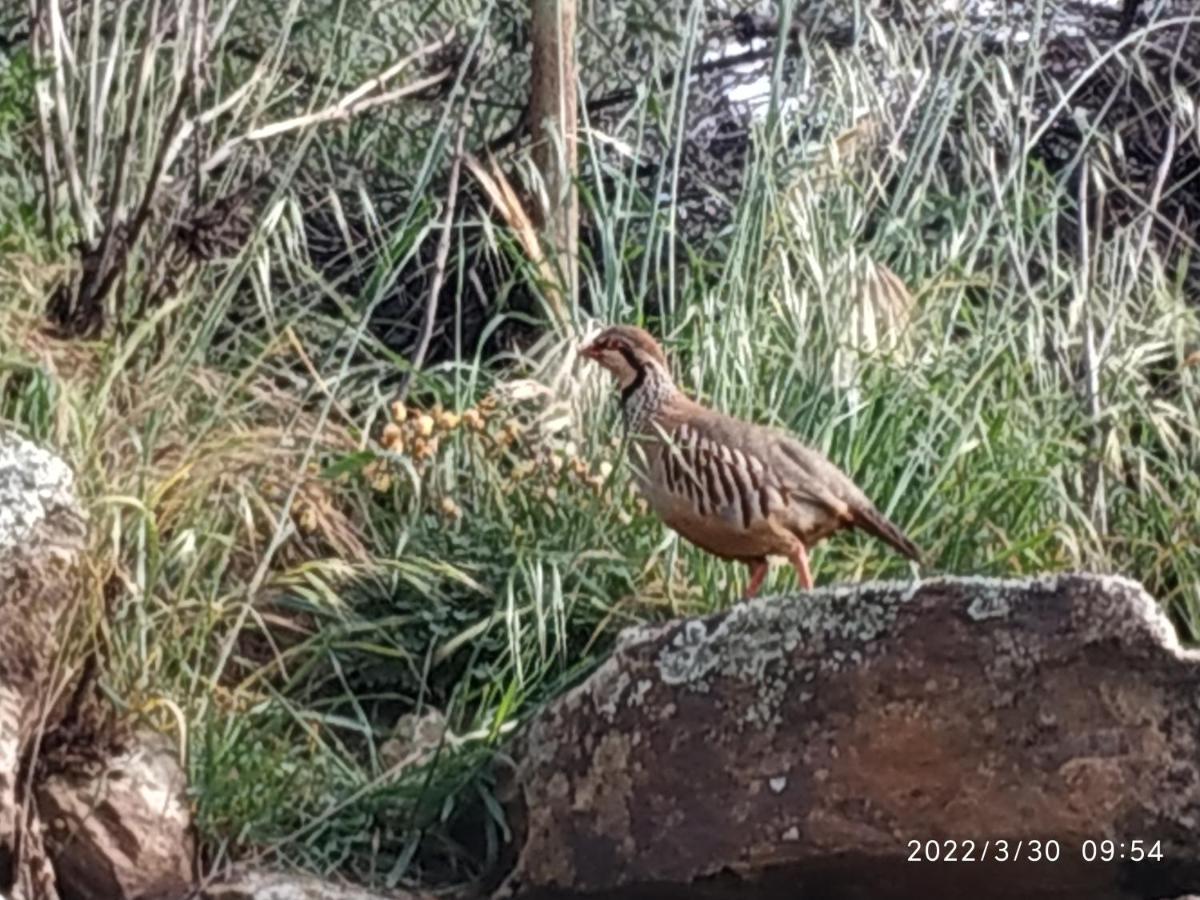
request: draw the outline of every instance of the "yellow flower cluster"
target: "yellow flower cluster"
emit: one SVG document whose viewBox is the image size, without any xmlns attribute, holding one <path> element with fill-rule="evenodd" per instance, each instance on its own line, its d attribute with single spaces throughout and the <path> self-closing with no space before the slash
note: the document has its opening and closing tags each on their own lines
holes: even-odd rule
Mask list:
<svg viewBox="0 0 1200 900">
<path fill-rule="evenodd" d="M 554 502 L 562 492 L 581 488 L 598 496 L 605 495 L 613 474 L 613 464 L 606 459 L 593 465 L 583 456 L 576 442 L 547 431 L 534 417 L 521 414 L 515 403 L 500 402 L 495 394 L 488 394 L 472 407 L 457 413 L 436 406 L 426 411 L 397 402 L 391 405 L 391 416 L 380 432 L 379 444 L 390 454 L 367 466 L 365 473 L 374 490 L 384 492 L 392 486 L 391 462 L 394 455 L 408 458 L 419 472 L 436 457 L 443 442 L 455 432 L 463 432 L 482 453 L 488 466 L 497 466 L 504 477 L 498 483 L 505 496 L 516 492 Z M 443 495 L 435 509 L 447 520 L 455 521 L 463 517 L 463 510 L 453 497 Z M 623 524 L 633 522 L 628 503 L 623 503 L 617 514 Z M 614 452 L 621 446 L 618 437 L 611 440 Z M 637 506 L 645 513 L 645 502 L 638 497 Z"/>
<path fill-rule="evenodd" d="M 502 489 L 506 495 L 517 492 L 541 498 L 551 503 L 558 501 L 561 493 L 582 490 L 614 502 L 612 486 L 613 464 L 607 459 L 592 464 L 583 456 L 577 443 L 570 439 L 561 440 L 555 437 L 541 434 L 532 425 L 521 432 L 519 424 L 510 419 L 497 436 L 499 446 L 517 448 L 516 441 L 520 437 L 519 453 L 509 453 L 510 464 Z M 617 516 L 623 524 L 630 524 L 633 519 L 625 504 L 617 500 Z M 625 480 L 622 488 L 627 493 L 632 493 L 633 485 Z M 635 502 L 645 512 L 645 502 L 639 497 Z M 620 445 L 619 439 L 612 439 L 614 452 Z"/>
<path fill-rule="evenodd" d="M 565 473 L 568 477 L 585 486 L 597 495 L 602 494 L 606 484 L 613 471 L 613 465 L 606 460 L 600 462 L 594 470 L 585 459 L 580 456 L 575 441 L 567 441 L 558 448 L 548 448 L 537 457 L 537 463 L 548 469 L 551 475 L 560 476 Z"/>
<path fill-rule="evenodd" d="M 384 427 L 379 441 L 385 449 L 398 454 L 407 454 L 419 462 L 430 460 L 436 456 L 441 438 L 455 431 L 464 423 L 475 430 L 483 430 L 484 416 L 476 407 L 463 416 L 436 406 L 431 411 L 409 410 L 400 400 L 391 405 L 391 420 Z"/>
<path fill-rule="evenodd" d="M 439 404 L 428 410 L 408 406 L 399 400 L 391 404 L 389 419 L 383 427 L 379 436 L 379 443 L 390 455 L 407 457 L 419 472 L 436 458 L 444 440 L 461 429 L 480 434 L 486 431 L 496 408 L 495 400 L 487 396 L 478 404 L 460 413 L 443 409 Z M 389 458 L 381 458 L 365 467 L 364 473 L 373 489 L 379 492 L 390 491 L 393 481 Z M 456 520 L 462 517 L 462 510 L 451 497 L 443 497 L 438 506 L 439 512 L 448 519 Z"/>
</svg>

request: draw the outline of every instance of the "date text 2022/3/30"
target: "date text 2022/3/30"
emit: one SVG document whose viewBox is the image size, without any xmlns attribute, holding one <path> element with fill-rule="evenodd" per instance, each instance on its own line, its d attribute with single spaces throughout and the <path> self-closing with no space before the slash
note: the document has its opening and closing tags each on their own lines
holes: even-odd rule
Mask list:
<svg viewBox="0 0 1200 900">
<path fill-rule="evenodd" d="M 1041 840 L 1037 839 L 1010 840 L 1006 839 L 934 839 L 924 840 L 912 839 L 907 841 L 908 862 L 970 863 L 975 862 L 1055 862 L 1072 853 L 1085 862 L 1154 862 L 1163 860 L 1161 841 L 1146 839 L 1117 840 L 1113 839 L 1086 839 L 1073 846 L 1056 839 Z"/>
</svg>

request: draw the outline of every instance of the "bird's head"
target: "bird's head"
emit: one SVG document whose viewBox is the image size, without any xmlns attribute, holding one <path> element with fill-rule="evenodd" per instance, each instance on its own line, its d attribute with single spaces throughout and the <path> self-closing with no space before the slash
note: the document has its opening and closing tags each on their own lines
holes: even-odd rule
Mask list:
<svg viewBox="0 0 1200 900">
<path fill-rule="evenodd" d="M 621 388 L 625 390 L 640 384 L 652 375 L 670 380 L 669 368 L 664 352 L 652 336 L 644 330 L 634 326 L 618 325 L 607 328 L 579 349 L 581 355 L 596 362 L 613 374 Z"/>
</svg>

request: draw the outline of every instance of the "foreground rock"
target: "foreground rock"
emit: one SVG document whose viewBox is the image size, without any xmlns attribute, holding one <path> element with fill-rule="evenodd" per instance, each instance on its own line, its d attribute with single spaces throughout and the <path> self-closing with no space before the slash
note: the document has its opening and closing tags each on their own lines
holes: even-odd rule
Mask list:
<svg viewBox="0 0 1200 900">
<path fill-rule="evenodd" d="M 739 605 L 723 615 L 627 632 L 611 659 L 585 683 L 550 706 L 522 739 L 515 820 L 524 822 L 519 862 L 499 896 L 566 896 L 569 892 L 628 897 L 838 897 L 917 897 L 969 890 L 978 897 L 1169 897 L 1200 886 L 1200 654 L 1183 651 L 1155 603 L 1136 583 L 1116 578 L 1066 576 L 1028 581 L 938 579 L 918 584 L 866 585 Z M 1092 841 L 1116 840 L 1112 861 L 1092 860 Z M 909 862 L 918 841 L 917 859 L 950 853 L 979 862 Z M 1134 862 L 1135 856 L 1161 850 L 1161 859 Z"/>
<path fill-rule="evenodd" d="M 59 459 L 32 444 L 0 429 L 0 895 L 27 898 L 53 897 L 55 881 L 42 847 L 42 830 L 38 822 L 26 815 L 26 763 L 44 713 L 50 669 L 58 648 L 58 623 L 69 611 L 77 597 L 79 580 L 77 564 L 85 533 L 84 522 L 75 497 L 71 472 Z"/>
<path fill-rule="evenodd" d="M 69 469 L 60 459 L 18 436 L 0 429 L 0 896 L 18 900 L 114 900 L 181 895 L 192 882 L 193 845 L 183 777 L 168 746 L 145 737 L 116 748 L 79 713 L 89 702 L 51 705 L 51 677 L 66 624 L 81 596 L 80 560 L 87 532 Z"/>
<path fill-rule="evenodd" d="M 432 895 L 408 893 L 403 891 L 387 892 L 372 892 L 350 886 L 340 886 L 309 876 L 266 870 L 245 870 L 201 890 L 198 895 L 199 900 L 432 900 Z"/>
<path fill-rule="evenodd" d="M 55 867 L 61 896 L 75 900 L 132 900 L 136 898 L 184 896 L 193 882 L 194 835 L 186 794 L 186 780 L 171 745 L 156 734 L 144 735 L 116 756 L 82 769 L 53 774 L 37 787 L 38 810 L 47 830 L 46 838 Z"/>
</svg>

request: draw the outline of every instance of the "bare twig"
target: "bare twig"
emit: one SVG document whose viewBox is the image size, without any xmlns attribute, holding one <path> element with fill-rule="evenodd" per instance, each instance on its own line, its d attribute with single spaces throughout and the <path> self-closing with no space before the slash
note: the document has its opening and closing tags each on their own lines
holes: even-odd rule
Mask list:
<svg viewBox="0 0 1200 900">
<path fill-rule="evenodd" d="M 193 12 L 193 32 L 192 39 L 194 43 L 191 64 L 192 94 L 190 108 L 193 119 L 198 121 L 201 114 L 201 98 L 204 80 L 204 70 L 207 60 L 208 50 L 204 25 L 208 17 L 206 0 L 196 0 Z M 194 201 L 198 206 L 202 201 L 204 175 L 201 165 L 201 148 L 199 139 L 193 144 L 193 185 Z M 168 157 L 165 163 L 164 171 L 170 171 L 171 161 Z"/>
<path fill-rule="evenodd" d="M 226 161 L 238 147 L 245 143 L 265 140 L 287 132 L 334 121 L 343 122 L 362 112 L 380 105 L 422 92 L 450 78 L 454 70 L 446 69 L 433 75 L 392 91 L 362 100 L 351 106 L 343 106 L 340 102 L 322 110 L 262 126 L 226 142 L 204 162 L 202 168 L 206 173 Z"/>
<path fill-rule="evenodd" d="M 77 311 L 88 323 L 95 324 L 103 321 L 98 307 L 125 271 L 131 255 L 124 251 L 112 261 L 113 237 L 120 223 L 119 194 L 115 190 L 118 179 L 124 187 L 124 177 L 119 171 L 114 178 L 114 189 L 108 211 L 108 223 L 101 246 L 96 276 L 80 285 Z M 191 80 L 195 70 L 189 58 L 182 67 L 182 77 L 162 130 L 162 135 L 138 207 L 128 227 L 125 242 L 128 248 L 136 244 L 150 217 L 150 211 L 161 187 L 171 142 L 168 136 L 178 130 L 180 119 L 191 96 Z M 149 69 L 153 62 L 143 55 L 137 101 L 139 107 L 143 88 L 149 81 Z M 142 48 L 145 55 L 157 39 L 152 20 L 146 27 L 146 38 Z M 132 129 L 126 121 L 126 131 L 122 136 L 122 156 L 128 152 L 128 143 L 132 143 Z M 190 57 L 195 45 L 188 41 L 185 52 Z M 159 3 L 155 0 L 155 12 Z"/>
<path fill-rule="evenodd" d="M 1178 27 L 1187 27 L 1200 22 L 1200 16 L 1180 16 L 1154 22 L 1144 29 L 1121 39 L 1097 55 L 1088 66 L 1078 72 L 1065 89 L 1060 89 L 1057 101 L 1043 117 L 1038 127 L 1031 132 L 1025 143 L 1031 147 L 1037 145 L 1075 99 L 1076 95 L 1087 85 L 1091 83 L 1096 73 L 1130 46 L 1144 40 L 1152 32 Z M 1006 180 L 1006 187 L 1016 175 L 1015 169 Z"/>
<path fill-rule="evenodd" d="M 465 159 L 466 165 L 502 216 L 508 226 L 512 230 L 530 262 L 536 269 L 547 299 L 560 325 L 568 320 L 561 285 L 544 251 L 535 226 L 512 186 L 494 158 L 490 159 L 490 170 L 468 152 Z"/>
<path fill-rule="evenodd" d="M 422 92 L 452 77 L 453 69 L 447 68 L 403 87 L 383 92 L 384 85 L 415 61 L 448 45 L 455 37 L 452 33 L 439 40 L 427 45 L 391 65 L 383 72 L 367 81 L 324 109 L 262 126 L 227 141 L 204 162 L 202 169 L 209 172 L 228 159 L 237 148 L 245 143 L 265 140 L 284 133 L 332 121 L 346 121 L 358 114 L 383 104 Z"/>
<path fill-rule="evenodd" d="M 194 69 L 189 63 L 184 65 L 182 79 L 162 130 L 164 136 L 161 140 L 138 207 L 129 224 L 126 240 L 128 246 L 134 246 L 148 221 L 153 204 L 160 188 L 165 168 L 166 155 L 171 143 L 167 136 L 173 134 L 177 129 L 184 109 L 190 98 L 190 82 Z M 101 302 L 124 272 L 129 261 L 129 252 L 124 252 L 106 270 L 98 270 L 98 281 L 85 285 L 86 293 L 81 292 L 81 306 L 89 316 L 95 316 L 98 311 L 92 307 Z M 193 47 L 189 44 L 188 54 Z"/>
<path fill-rule="evenodd" d="M 681 71 L 666 72 L 661 75 L 650 89 L 664 91 L 682 77 L 693 77 L 734 68 L 747 64 L 771 59 L 774 50 L 768 48 L 740 53 L 692 64 Z M 633 103 L 643 88 L 623 88 L 586 100 L 582 105 L 587 115 L 591 116 L 606 109 Z M 485 148 L 486 152 L 494 154 L 515 143 L 529 130 L 529 116 L 523 115 L 515 124 L 489 141 Z"/>
<path fill-rule="evenodd" d="M 1157 172 L 1151 195 L 1148 202 L 1149 213 L 1146 217 L 1139 240 L 1135 258 L 1135 265 L 1140 266 L 1149 243 L 1152 227 L 1162 199 L 1164 186 L 1173 164 L 1177 145 L 1177 128 L 1173 118 L 1168 124 L 1167 145 Z"/>
<path fill-rule="evenodd" d="M 108 271 L 116 232 L 120 224 L 121 198 L 124 192 L 130 149 L 132 145 L 134 132 L 152 71 L 158 21 L 161 4 L 160 0 L 152 0 L 148 20 L 144 26 L 143 39 L 138 65 L 138 83 L 127 99 L 124 126 L 119 140 L 117 154 L 107 203 L 106 219 L 97 254 L 98 264 L 95 272 L 102 279 Z M 80 295 L 83 302 L 93 302 L 96 296 L 103 297 L 103 293 L 98 293 L 99 283 L 81 286 Z"/>
<path fill-rule="evenodd" d="M 100 43 L 102 39 L 100 25 L 102 18 L 99 0 L 95 0 L 91 15 L 91 45 L 88 51 L 88 57 L 96 60 L 102 53 L 108 57 L 98 84 L 96 80 L 96 66 L 89 66 L 88 110 L 90 118 L 86 130 L 87 150 L 85 158 L 85 172 L 89 196 L 96 197 L 101 195 L 100 185 L 103 171 L 102 160 L 107 139 L 106 119 L 108 107 L 108 100 L 124 54 L 123 46 L 126 32 L 126 19 L 131 0 L 121 0 L 118 6 L 107 52 L 101 50 Z"/>
<path fill-rule="evenodd" d="M 317 369 L 290 324 L 283 330 L 289 344 L 305 368 L 313 382 L 327 399 L 331 407 L 344 421 L 349 427 L 354 427 L 356 423 L 353 417 L 338 400 L 326 381 Z"/>
<path fill-rule="evenodd" d="M 169 170 L 193 132 L 217 119 L 241 103 L 265 76 L 268 70 L 263 66 L 259 66 L 244 83 L 215 105 L 184 122 L 172 139 L 165 161 L 165 168 Z"/>
<path fill-rule="evenodd" d="M 66 75 L 73 62 L 69 59 L 70 50 L 57 0 L 43 0 L 52 62 L 52 80 L 54 91 L 55 122 L 58 130 L 58 149 L 61 155 L 61 162 L 67 177 L 68 193 L 77 226 L 88 242 L 92 240 L 97 222 L 94 209 L 86 200 L 74 147 L 74 137 L 70 121 L 70 105 L 67 94 Z"/>
<path fill-rule="evenodd" d="M 464 156 L 465 122 L 458 129 L 448 183 L 446 207 L 442 222 L 442 230 L 436 250 L 435 265 L 420 335 L 409 370 L 397 393 L 396 399 L 401 402 L 406 398 L 414 380 L 423 365 L 429 346 L 435 321 L 439 295 L 443 286 L 457 201 L 460 172 Z"/>
<path fill-rule="evenodd" d="M 37 136 L 41 149 L 40 158 L 43 186 L 42 211 L 46 240 L 52 242 L 55 228 L 55 213 L 54 198 L 56 177 L 54 153 L 49 116 L 52 103 L 45 80 L 39 77 L 35 83 L 35 91 Z M 34 71 L 40 71 L 43 65 L 42 42 L 42 12 L 39 8 L 39 0 L 30 0 L 30 30 L 29 34 L 31 58 Z"/>
<path fill-rule="evenodd" d="M 1093 524 L 1098 536 L 1103 538 L 1107 532 L 1106 490 L 1102 460 L 1105 440 L 1100 380 L 1100 362 L 1097 355 L 1093 301 L 1091 286 L 1094 274 L 1089 245 L 1088 189 L 1091 170 L 1086 156 L 1081 164 L 1078 193 L 1080 298 L 1082 308 L 1084 388 L 1087 411 L 1091 420 L 1089 441 L 1092 451 L 1085 468 L 1084 487 L 1088 497 Z M 1094 231 L 1098 235 L 1102 234 L 1104 196 L 1102 192 L 1096 203 Z"/>
<path fill-rule="evenodd" d="M 346 107 L 352 107 L 364 98 L 382 89 L 384 85 L 414 62 L 426 56 L 440 51 L 448 46 L 455 38 L 455 32 L 451 32 L 440 39 L 424 46 L 411 53 L 359 87 L 344 96 L 339 103 Z"/>
</svg>

